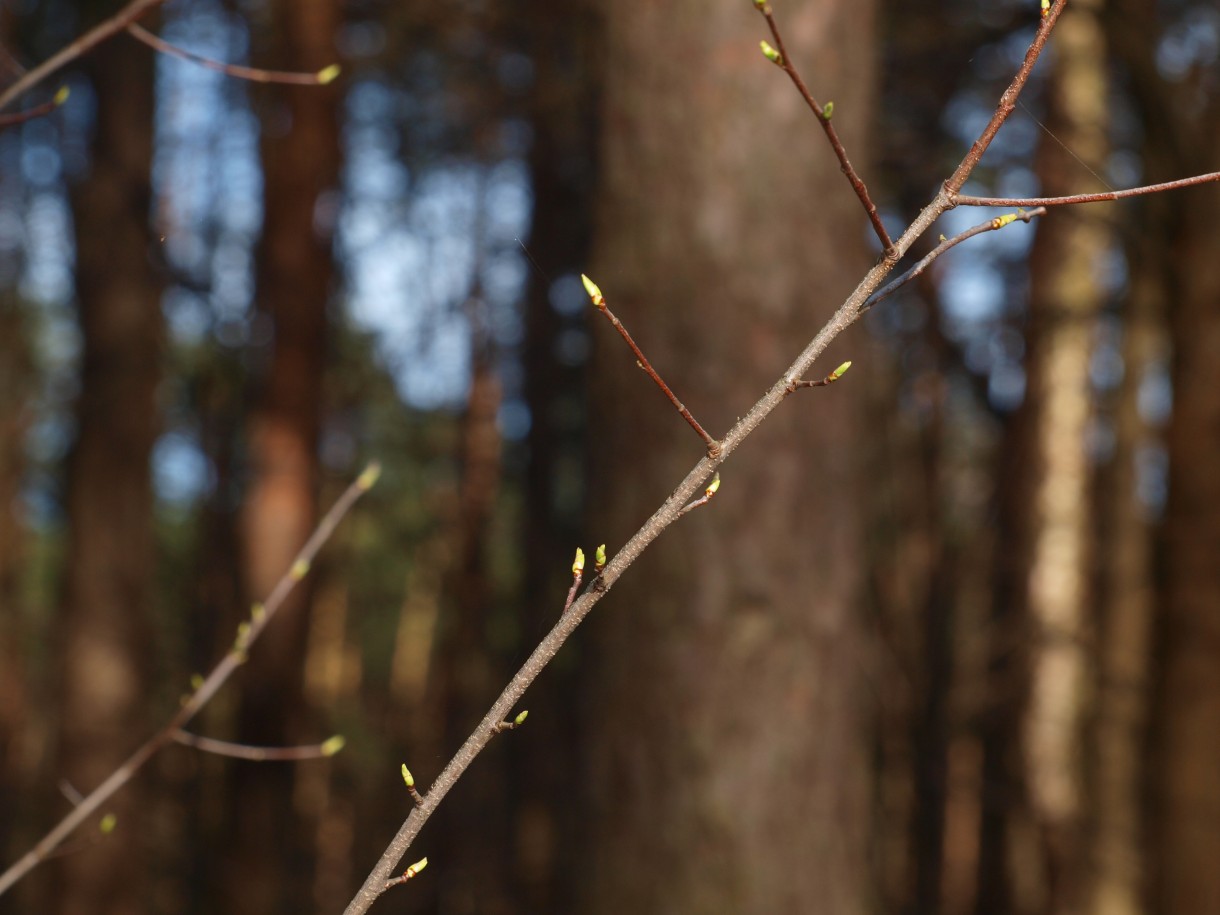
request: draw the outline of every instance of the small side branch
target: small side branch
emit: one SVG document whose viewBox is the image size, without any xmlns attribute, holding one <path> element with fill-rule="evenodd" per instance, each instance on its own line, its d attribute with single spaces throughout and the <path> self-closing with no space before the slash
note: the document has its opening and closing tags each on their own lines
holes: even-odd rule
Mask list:
<svg viewBox="0 0 1220 915">
<path fill-rule="evenodd" d="M 51 100 L 23 111 L 9 114 L 0 114 L 0 129 L 27 122 L 51 113 L 63 105 L 69 97 L 69 90 L 66 86 L 60 88 Z"/>
<path fill-rule="evenodd" d="M 109 798 L 119 790 L 205 706 L 232 674 L 246 662 L 248 650 L 274 616 L 293 589 L 308 574 L 313 559 L 355 502 L 375 484 L 380 474 L 380 467 L 374 461 L 353 481 L 321 520 L 287 571 L 263 602 L 254 604 L 248 618 L 239 625 L 233 645 L 206 678 L 198 675 L 192 678 L 191 689 L 169 721 L 81 801 L 30 850 L 0 875 L 0 895 L 46 859 L 90 816 Z"/>
<path fill-rule="evenodd" d="M 428 863 L 428 858 L 424 857 L 407 868 L 403 874 L 396 878 L 389 880 L 385 883 L 384 889 L 386 890 L 412 879 L 425 869 Z"/>
<path fill-rule="evenodd" d="M 880 289 L 861 307 L 861 313 L 865 312 L 923 273 L 932 262 L 949 250 L 972 237 L 991 231 L 997 231 L 1018 220 L 1028 223 L 1034 218 L 1046 215 L 1046 209 L 1040 206 L 1031 210 L 1024 210 L 998 217 L 975 226 L 949 239 L 944 239 L 928 254 L 907 271 Z"/>
<path fill-rule="evenodd" d="M 720 486 L 720 474 L 716 472 L 707 486 L 704 491 L 704 495 L 692 501 L 686 505 L 677 512 L 676 518 L 679 518 L 699 507 L 709 502 L 717 493 Z"/>
<path fill-rule="evenodd" d="M 401 768 L 402 776 L 410 797 L 417 808 L 423 807 L 424 802 L 424 798 L 416 789 L 414 777 L 404 762 Z"/>
<path fill-rule="evenodd" d="M 344 739 L 340 736 L 335 736 L 322 743 L 292 747 L 260 747 L 208 738 L 178 729 L 171 734 L 174 741 L 186 746 L 217 755 L 258 762 L 275 761 L 297 761 L 329 757 L 335 755 L 344 746 Z"/>
<path fill-rule="evenodd" d="M 1213 172 L 1172 181 L 1121 190 L 1055 197 L 1027 198 L 1011 198 L 958 195 L 952 199 L 955 205 L 968 206 L 999 206 L 1042 207 L 1081 204 L 1116 200 L 1159 193 L 1213 182 L 1220 181 L 1220 172 Z"/>
<path fill-rule="evenodd" d="M 585 564 L 585 556 L 582 549 L 578 547 L 575 553 L 575 558 L 571 568 L 573 577 L 573 581 L 567 594 L 562 613 L 566 613 L 575 599 L 580 586 L 582 582 Z"/>
<path fill-rule="evenodd" d="M 278 71 L 231 64 L 209 58 L 187 50 L 166 41 L 138 24 L 133 22 L 125 27 L 130 35 L 158 52 L 183 59 L 234 78 L 253 82 L 295 85 L 325 85 L 333 81 L 340 73 L 339 65 L 333 64 L 313 73 Z"/>
<path fill-rule="evenodd" d="M 790 382 L 787 386 L 786 393 L 790 394 L 801 388 L 811 388 L 831 385 L 842 377 L 851 367 L 853 361 L 849 360 L 839 365 L 836 369 L 820 380 L 798 380 Z"/>
<path fill-rule="evenodd" d="M 769 3 L 765 0 L 754 0 L 756 8 L 760 11 L 766 20 L 776 45 L 774 49 L 763 43 L 764 54 L 787 74 L 823 129 L 839 161 L 842 170 L 860 201 L 884 250 L 886 258 L 893 262 L 897 260 L 896 250 L 865 184 L 849 161 L 846 150 L 832 123 L 833 103 L 828 101 L 824 107 L 818 103 L 791 61 Z"/>
<path fill-rule="evenodd" d="M 72 61 L 124 29 L 129 24 L 136 21 L 154 8 L 160 6 L 166 0 L 134 0 L 115 15 L 99 24 L 45 61 L 25 74 L 0 94 L 0 109 L 6 107 L 14 100 Z"/>
<path fill-rule="evenodd" d="M 586 275 L 582 274 L 582 282 L 593 304 L 612 324 L 632 350 L 640 366 L 656 384 L 703 441 L 707 448 L 709 457 L 715 459 L 720 455 L 721 445 L 706 432 L 651 365 L 620 320 L 610 311 L 598 286 Z"/>
<path fill-rule="evenodd" d="M 507 731 L 514 730 L 522 726 L 528 717 L 529 713 L 528 709 L 522 711 L 511 721 L 503 721 L 499 722 L 493 726 L 494 733 L 499 734 Z"/>
</svg>

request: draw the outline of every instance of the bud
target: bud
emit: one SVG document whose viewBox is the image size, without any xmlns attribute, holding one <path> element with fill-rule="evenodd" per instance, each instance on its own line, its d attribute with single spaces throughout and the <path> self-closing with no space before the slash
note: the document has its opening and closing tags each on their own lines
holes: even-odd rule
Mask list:
<svg viewBox="0 0 1220 915">
<path fill-rule="evenodd" d="M 379 479 L 381 472 L 381 464 L 377 461 L 371 461 L 358 477 L 357 484 L 360 489 L 367 492 Z"/>
<path fill-rule="evenodd" d="M 853 361 L 849 360 L 839 365 L 831 374 L 830 378 L 833 380 L 837 380 L 845 374 L 847 370 L 851 367 Z"/>
<path fill-rule="evenodd" d="M 822 108 L 822 119 L 825 121 L 830 121 L 833 115 L 834 107 L 834 101 L 828 101 Z"/>
<path fill-rule="evenodd" d="M 578 547 L 575 553 L 575 558 L 572 567 L 572 572 L 574 576 L 583 573 L 585 565 L 585 556 L 582 549 Z"/>
<path fill-rule="evenodd" d="M 522 710 L 514 719 L 514 726 L 520 726 L 524 723 L 528 716 L 529 712 L 528 710 Z"/>
<path fill-rule="evenodd" d="M 764 40 L 760 42 L 760 47 L 765 57 L 772 62 L 778 65 L 782 65 L 782 58 L 778 51 Z"/>
<path fill-rule="evenodd" d="M 334 756 L 344 748 L 345 744 L 345 738 L 341 735 L 334 735 L 325 741 L 321 747 L 321 752 L 323 756 L 328 757 Z"/>
<path fill-rule="evenodd" d="M 326 85 L 334 81 L 339 75 L 341 71 L 340 65 L 336 64 L 332 64 L 317 72 L 316 77 L 319 85 Z"/>
<path fill-rule="evenodd" d="M 408 788 L 413 788 L 415 785 L 415 781 L 412 774 L 404 762 L 401 768 L 402 776 L 405 783 Z"/>
<path fill-rule="evenodd" d="M 606 565 L 607 559 L 605 548 L 606 544 L 601 544 L 596 548 L 595 555 L 595 569 L 599 571 Z"/>
</svg>

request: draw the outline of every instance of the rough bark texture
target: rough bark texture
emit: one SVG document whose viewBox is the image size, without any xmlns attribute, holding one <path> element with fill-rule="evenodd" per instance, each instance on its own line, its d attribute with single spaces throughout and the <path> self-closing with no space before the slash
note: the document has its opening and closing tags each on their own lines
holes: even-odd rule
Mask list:
<svg viewBox="0 0 1220 915">
<path fill-rule="evenodd" d="M 865 842 L 868 818 L 864 671 L 869 664 L 859 614 L 854 395 L 850 378 L 836 387 L 795 395 L 731 464 L 719 495 L 659 541 L 591 622 L 596 651 L 584 721 L 588 734 L 591 844 L 584 889 L 586 912 L 863 912 L 869 897 Z M 725 430 L 823 321 L 868 264 L 864 218 L 817 126 L 792 88 L 757 52 L 764 26 L 747 3 L 685 0 L 678 3 L 606 4 L 607 72 L 595 280 L 659 371 L 712 434 Z M 611 327 L 594 325 L 594 521 L 587 545 L 622 542 L 704 447 L 649 381 Z M 861 164 L 871 97 L 871 4 L 823 1 L 779 10 L 786 37 L 816 94 L 835 101 L 836 123 Z M 838 345 L 826 371 L 850 353 Z"/>
<path fill-rule="evenodd" d="M 98 105 L 90 177 L 74 191 L 77 295 L 82 341 L 80 392 L 76 409 L 77 437 L 68 462 L 66 514 L 70 520 L 59 629 L 63 638 L 58 775 L 82 793 L 90 791 L 124 759 L 147 730 L 147 690 L 152 653 L 148 627 L 154 555 L 149 457 L 157 434 L 156 389 L 161 376 L 162 324 L 158 283 L 151 266 L 152 242 L 149 226 L 153 67 L 151 57 L 114 41 L 99 48 L 87 61 Z M 117 814 L 121 835 L 53 863 L 56 909 L 60 914 L 141 912 L 146 904 L 147 810 L 141 806 L 141 786 L 133 785 L 106 808 Z"/>
<path fill-rule="evenodd" d="M 274 87 L 265 97 L 263 148 L 265 225 L 258 263 L 258 307 L 269 319 L 273 340 L 247 435 L 251 478 L 241 519 L 246 586 L 252 599 L 260 599 L 286 570 L 315 523 L 318 483 L 317 449 L 322 405 L 321 389 L 326 350 L 326 308 L 331 289 L 334 204 L 326 195 L 338 184 L 338 87 Z M 266 913 L 288 903 L 299 908 L 310 884 L 298 871 L 312 843 L 297 817 L 317 815 L 318 795 L 304 791 L 291 798 L 282 769 L 237 766 L 240 825 L 230 880 L 233 911 Z M 316 729 L 304 730 L 310 718 L 302 683 L 309 609 L 306 587 L 276 621 L 276 637 L 258 646 L 257 664 L 249 665 L 243 695 L 239 737 L 252 743 L 302 743 L 319 738 Z M 266 52 L 276 67 L 313 72 L 336 61 L 334 41 L 341 20 L 338 0 L 277 0 L 269 5 L 267 31 L 276 44 Z"/>
</svg>

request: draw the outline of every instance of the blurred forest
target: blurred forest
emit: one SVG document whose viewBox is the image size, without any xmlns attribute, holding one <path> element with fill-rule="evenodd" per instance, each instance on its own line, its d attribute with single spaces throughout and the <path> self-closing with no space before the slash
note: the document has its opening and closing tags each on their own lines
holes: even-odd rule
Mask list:
<svg viewBox="0 0 1220 915">
<path fill-rule="evenodd" d="M 105 807 L 118 826 L 104 835 L 93 821 L 0 901 L 0 914 L 341 912 L 409 810 L 400 764 L 426 788 L 563 608 L 574 548 L 620 547 L 703 452 L 587 300 L 578 275 L 593 276 L 653 363 L 713 435 L 721 435 L 779 375 L 880 254 L 859 205 L 800 96 L 757 51 L 767 28 L 749 0 L 448 0 L 169 0 L 141 23 L 177 46 L 230 63 L 312 72 L 339 61 L 343 76 L 328 86 L 257 85 L 157 52 L 120 33 L 20 100 L 14 111 L 71 88 L 63 108 L 0 132 L 0 870 L 14 862 L 174 712 L 194 673 L 210 670 L 333 501 L 372 458 L 384 469 L 238 672 L 189 728 L 200 735 L 257 746 L 297 746 L 343 734 L 347 747 L 334 758 L 255 763 L 170 745 Z M 430 866 L 375 907 L 407 913 L 825 913 L 829 915 L 1202 915 L 1220 911 L 1220 190 L 1206 186 L 1051 213 L 961 245 L 833 344 L 825 368 L 855 362 L 837 385 L 792 396 L 725 467 L 721 492 L 644 555 L 526 695 L 529 723 L 495 739 L 428 824 L 410 853 Z M 1071 0 L 1019 106 L 965 191 L 1026 196 L 1127 188 L 1220 169 L 1220 11 L 1212 0 Z M 993 110 L 1038 24 L 1032 0 L 773 0 L 794 60 L 824 102 L 895 235 L 935 193 Z M 0 89 L 119 8 L 118 0 L 0 0 Z M 997 213 L 959 207 L 932 231 L 950 236 Z"/>
</svg>

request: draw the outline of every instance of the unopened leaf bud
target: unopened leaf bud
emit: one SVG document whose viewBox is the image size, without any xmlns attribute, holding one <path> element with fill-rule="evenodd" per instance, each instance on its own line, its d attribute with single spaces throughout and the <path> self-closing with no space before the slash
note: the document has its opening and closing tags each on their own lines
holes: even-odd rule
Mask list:
<svg viewBox="0 0 1220 915">
<path fill-rule="evenodd" d="M 760 47 L 765 57 L 772 62 L 778 65 L 782 65 L 782 58 L 778 51 L 765 40 L 760 41 Z"/>
</svg>

